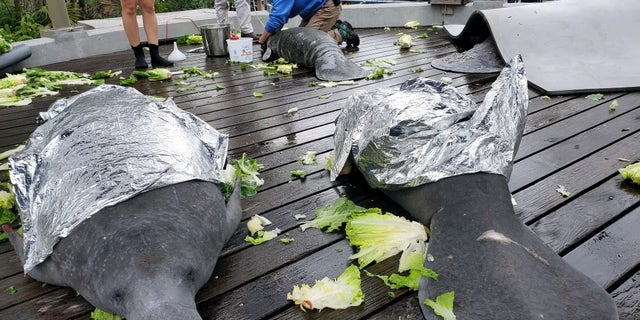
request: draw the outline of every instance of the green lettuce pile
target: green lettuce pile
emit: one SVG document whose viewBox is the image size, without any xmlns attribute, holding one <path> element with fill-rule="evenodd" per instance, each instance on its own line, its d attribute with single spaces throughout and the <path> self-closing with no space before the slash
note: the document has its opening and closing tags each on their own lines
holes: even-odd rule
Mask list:
<svg viewBox="0 0 640 320">
<path fill-rule="evenodd" d="M 307 221 L 300 226 L 303 231 L 309 228 L 323 229 L 327 232 L 338 230 L 344 225 L 347 237 L 350 241 L 350 245 L 358 249 L 349 259 L 357 259 L 359 270 L 374 262 L 380 262 L 401 253 L 399 263 L 398 272 L 390 275 L 375 275 L 365 271 L 370 276 L 376 276 L 392 289 L 407 288 L 411 290 L 417 290 L 422 276 L 430 277 L 437 280 L 437 273 L 430 269 L 424 267 L 427 251 L 428 229 L 421 224 L 390 213 L 384 213 L 378 208 L 365 209 L 356 205 L 351 201 L 343 197 L 330 204 L 316 210 L 316 216 L 313 220 Z M 355 306 L 361 303 L 362 292 L 350 287 L 346 288 L 344 277 L 350 279 L 350 285 L 361 282 L 357 271 L 357 281 L 351 270 L 341 276 L 345 285 L 327 285 L 328 279 L 319 280 L 313 287 L 303 285 L 304 290 L 294 285 L 294 292 L 288 295 L 288 299 L 306 309 L 319 309 L 326 307 L 337 309 L 345 307 L 346 301 L 352 301 L 350 305 Z M 358 270 L 353 264 L 350 268 Z M 335 283 L 341 283 L 339 277 Z"/>
</svg>

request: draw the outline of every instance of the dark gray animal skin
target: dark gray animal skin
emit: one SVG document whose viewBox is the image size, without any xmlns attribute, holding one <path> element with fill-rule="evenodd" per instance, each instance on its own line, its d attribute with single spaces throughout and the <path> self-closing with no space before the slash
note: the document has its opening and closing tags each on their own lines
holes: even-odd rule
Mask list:
<svg viewBox="0 0 640 320">
<path fill-rule="evenodd" d="M 226 205 L 217 184 L 193 180 L 142 193 L 131 199 L 100 211 L 80 225 L 54 247 L 54 252 L 42 263 L 36 266 L 29 274 L 34 279 L 55 285 L 71 287 L 96 307 L 124 316 L 128 320 L 149 319 L 202 319 L 196 309 L 195 294 L 210 278 L 221 250 L 238 225 L 241 218 L 239 178 L 234 193 Z M 8 233 L 17 253 L 22 256 L 22 239 L 7 226 L 3 226 Z"/>
<path fill-rule="evenodd" d="M 334 81 L 355 80 L 365 78 L 368 74 L 368 72 L 343 55 L 342 51 L 335 41 L 325 32 L 314 29 L 302 27 L 297 27 L 279 31 L 267 39 L 267 51 L 270 51 L 271 55 L 268 54 L 262 59 L 267 60 L 275 60 L 274 58 L 281 57 L 289 61 L 306 67 L 315 68 L 316 77 L 321 80 L 328 81 Z"/>
<path fill-rule="evenodd" d="M 609 294 L 590 279 L 573 268 L 547 246 L 529 229 L 519 221 L 514 212 L 506 179 L 503 175 L 484 173 L 475 173 L 451 177 L 413 188 L 384 192 L 422 223 L 430 227 L 431 232 L 428 250 L 434 261 L 426 261 L 426 267 L 431 268 L 439 274 L 437 282 L 423 276 L 419 291 L 420 303 L 429 298 L 433 300 L 442 293 L 455 291 L 454 312 L 458 319 L 476 320 L 482 319 L 519 320 L 617 320 L 618 316 L 614 302 Z M 421 304 L 425 320 L 441 319 L 428 307 Z M 486 233 L 489 229 L 505 236 L 501 239 Z"/>
</svg>

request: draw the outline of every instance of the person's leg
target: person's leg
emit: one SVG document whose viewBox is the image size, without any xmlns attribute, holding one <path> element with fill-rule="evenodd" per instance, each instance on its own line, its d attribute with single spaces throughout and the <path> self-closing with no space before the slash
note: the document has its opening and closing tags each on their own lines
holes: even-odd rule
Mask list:
<svg viewBox="0 0 640 320">
<path fill-rule="evenodd" d="M 155 0 L 138 0 L 139 5 L 141 10 L 144 30 L 147 37 L 147 43 L 152 44 L 158 45 L 158 24 L 155 10 L 154 5 Z"/>
<path fill-rule="evenodd" d="M 144 28 L 149 46 L 151 58 L 151 62 L 154 67 L 165 67 L 172 66 L 173 63 L 163 58 L 159 55 L 158 44 L 159 44 L 158 35 L 158 24 L 154 4 L 155 0 L 137 0 L 141 9 Z"/>
<path fill-rule="evenodd" d="M 135 61 L 135 69 L 146 69 L 148 66 L 145 60 L 143 48 L 140 42 L 139 29 L 136 14 L 137 0 L 121 0 L 122 20 L 124 30 L 130 45 L 133 49 L 136 60 Z"/>
<path fill-rule="evenodd" d="M 313 15 L 311 19 L 307 22 L 303 21 L 300 26 L 302 26 L 329 32 L 336 21 L 339 19 L 342 9 L 340 5 L 336 6 L 333 0 L 327 0 L 324 6 Z M 338 43 L 342 43 L 342 38 L 337 38 L 332 36 Z M 301 25 L 304 23 L 306 25 Z"/>
<path fill-rule="evenodd" d="M 349 23 L 338 20 L 342 10 L 340 3 L 336 4 L 333 0 L 327 0 L 324 6 L 308 21 L 302 21 L 300 26 L 312 28 L 325 31 L 339 44 L 346 40 L 347 44 L 347 48 L 358 47 L 359 43 L 359 38 Z"/>
<path fill-rule="evenodd" d="M 251 23 L 251 16 L 250 5 L 249 0 L 236 0 L 235 4 L 236 6 L 236 11 L 238 18 L 240 26 L 241 32 L 243 34 L 249 34 L 255 32 Z"/>
<path fill-rule="evenodd" d="M 215 13 L 216 11 L 217 22 L 221 24 L 225 24 L 228 23 L 228 18 L 229 4 L 227 0 L 215 0 L 214 5 Z"/>
</svg>

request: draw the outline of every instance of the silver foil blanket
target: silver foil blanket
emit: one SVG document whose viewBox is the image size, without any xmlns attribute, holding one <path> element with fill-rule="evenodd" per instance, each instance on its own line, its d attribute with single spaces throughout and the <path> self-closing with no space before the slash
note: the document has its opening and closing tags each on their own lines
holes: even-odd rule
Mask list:
<svg viewBox="0 0 640 320">
<path fill-rule="evenodd" d="M 16 196 L 24 229 L 25 251 L 26 260 L 24 266 L 25 274 L 49 256 L 58 240 L 69 235 L 75 227 L 103 208 L 126 200 L 140 193 L 160 187 L 196 179 L 220 183 L 228 145 L 228 137 L 220 133 L 195 116 L 178 108 L 172 100 L 161 101 L 144 95 L 134 89 L 111 85 L 103 85 L 87 92 L 55 102 L 47 112 L 40 115 L 46 122 L 35 130 L 26 149 L 10 158 L 10 176 Z"/>
<path fill-rule="evenodd" d="M 406 81 L 398 88 L 390 88 L 358 93 L 350 96 L 336 121 L 334 159 L 331 171 L 331 179 L 335 180 L 351 156 L 360 172 L 364 175 L 371 187 L 391 190 L 407 187 L 413 187 L 432 182 L 448 177 L 475 172 L 487 172 L 501 174 L 509 178 L 514 158 L 525 125 L 528 103 L 527 81 L 522 58 L 517 56 L 503 69 L 481 105 L 477 107 L 470 99 L 462 95 L 453 87 L 444 83 L 424 78 L 417 78 Z"/>
</svg>

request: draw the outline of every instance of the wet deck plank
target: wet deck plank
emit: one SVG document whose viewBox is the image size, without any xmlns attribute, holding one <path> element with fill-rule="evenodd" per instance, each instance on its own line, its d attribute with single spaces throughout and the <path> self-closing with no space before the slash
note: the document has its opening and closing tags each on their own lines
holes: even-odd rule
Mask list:
<svg viewBox="0 0 640 320">
<path fill-rule="evenodd" d="M 171 81 L 155 82 L 139 81 L 134 87 L 146 94 L 173 98 L 180 107 L 195 114 L 219 130 L 230 135 L 229 156 L 233 159 L 245 153 L 264 165 L 263 176 L 266 182 L 257 195 L 243 200 L 243 222 L 254 214 L 262 214 L 296 240 L 287 246 L 275 240 L 256 247 L 246 244 L 244 224 L 238 229 L 223 251 L 211 280 L 197 295 L 199 311 L 206 319 L 421 319 L 416 293 L 399 290 L 393 300 L 388 296 L 386 287 L 378 280 L 363 276 L 363 289 L 367 298 L 362 306 L 341 310 L 303 313 L 285 299 L 293 284 L 310 283 L 325 276 L 337 277 L 348 264 L 351 251 L 343 233 L 325 233 L 312 229 L 302 232 L 292 215 L 301 213 L 313 218 L 314 210 L 344 195 L 365 207 L 377 207 L 399 214 L 405 212 L 356 176 L 343 177 L 332 183 L 323 168 L 326 156 L 332 148 L 333 123 L 346 98 L 354 91 L 396 86 L 416 75 L 438 79 L 446 73 L 430 67 L 430 60 L 456 52 L 455 46 L 443 35 L 430 30 L 428 39 L 416 41 L 419 53 L 401 52 L 393 43 L 399 29 L 388 32 L 362 29 L 360 50 L 348 55 L 358 63 L 371 59 L 394 58 L 393 75 L 374 81 L 360 80 L 353 86 L 322 88 L 308 86 L 315 78 L 311 69 L 298 68 L 291 77 L 277 76 L 264 77 L 261 70 L 226 64 L 224 58 L 208 58 L 203 54 L 192 54 L 174 68 L 197 66 L 204 70 L 220 72 L 215 80 L 196 81 L 196 90 L 180 92 Z M 518 216 L 552 248 L 610 292 L 618 304 L 621 320 L 640 319 L 640 257 L 638 250 L 640 188 L 620 179 L 617 169 L 628 164 L 617 159 L 640 160 L 640 95 L 636 92 L 607 93 L 602 101 L 591 101 L 580 95 L 546 97 L 531 89 L 529 115 L 510 183 Z M 70 289 L 43 285 L 22 275 L 18 259 L 8 242 L 0 243 L 0 319 L 88 319 L 92 307 Z M 72 95 L 71 89 L 64 89 L 60 96 L 42 98 L 25 107 L 0 109 L 0 152 L 25 140 L 36 127 L 34 119 L 56 99 Z M 131 52 L 118 53 L 45 66 L 48 70 L 64 70 L 92 73 L 104 70 L 121 70 L 128 76 L 133 63 Z M 459 90 L 480 103 L 496 75 L 466 75 L 449 73 Z M 294 159 L 310 149 L 319 153 L 317 166 L 305 167 L 309 173 L 305 180 L 293 179 L 289 170 L 302 168 Z M 383 273 L 396 269 L 391 261 L 367 267 L 370 272 Z M 565 185 L 572 195 L 566 199 L 555 191 L 558 184 Z M 11 296 L 3 290 L 14 285 L 19 292 Z M 609 102 L 618 99 L 618 109 L 609 111 Z M 296 116 L 287 115 L 287 109 L 300 108 Z M 253 92 L 263 92 L 263 98 L 252 97 Z M 415 36 L 424 30 L 411 31 Z M 331 94 L 326 100 L 318 97 Z M 225 89 L 215 90 L 217 84 Z M 91 87 L 76 88 L 83 91 Z"/>
</svg>

